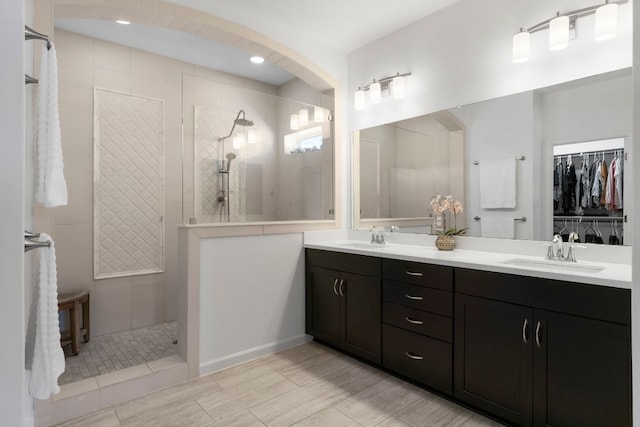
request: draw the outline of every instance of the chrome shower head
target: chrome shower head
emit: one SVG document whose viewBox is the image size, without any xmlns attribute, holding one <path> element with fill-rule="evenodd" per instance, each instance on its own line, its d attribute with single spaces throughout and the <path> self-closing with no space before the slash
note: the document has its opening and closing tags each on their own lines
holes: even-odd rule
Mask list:
<svg viewBox="0 0 640 427">
<path fill-rule="evenodd" d="M 230 152 L 226 154 L 227 163 L 226 168 L 226 172 L 229 172 L 230 168 L 231 161 L 236 158 L 236 154 L 232 153 L 234 152 Z"/>
<path fill-rule="evenodd" d="M 227 136 L 218 137 L 218 141 L 222 142 L 223 141 L 232 136 L 236 126 L 241 126 L 246 127 L 254 125 L 254 122 L 245 118 L 245 114 L 244 110 L 240 110 L 237 115 L 233 122 L 233 126 L 232 126 L 231 130 Z"/>
<path fill-rule="evenodd" d="M 235 125 L 247 127 L 248 126 L 252 126 L 254 125 L 253 121 L 246 119 L 244 110 L 240 110 L 234 122 Z M 239 116 L 243 115 L 242 116 L 242 117 Z"/>
</svg>

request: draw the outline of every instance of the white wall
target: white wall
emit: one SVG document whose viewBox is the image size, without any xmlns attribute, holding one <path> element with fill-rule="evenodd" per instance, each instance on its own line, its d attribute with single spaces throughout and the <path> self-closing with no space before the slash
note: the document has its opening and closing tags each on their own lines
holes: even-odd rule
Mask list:
<svg viewBox="0 0 640 427">
<path fill-rule="evenodd" d="M 201 373 L 212 372 L 286 347 L 305 342 L 305 287 L 303 237 L 301 233 L 290 234 L 202 239 L 200 245 L 200 351 L 199 356 Z"/>
<path fill-rule="evenodd" d="M 0 58 L 0 67 L 2 74 L 0 81 L 0 129 L 2 133 L 2 142 L 0 146 L 0 193 L 2 202 L 0 207 L 0 269 L 3 278 L 0 287 L 0 322 L 3 326 L 3 345 L 0 354 L 0 410 L 3 425 L 22 426 L 27 402 L 25 395 L 24 358 L 25 326 L 23 256 L 23 237 L 25 197 L 24 192 L 25 160 L 25 103 L 24 66 L 25 60 L 24 47 L 25 1 L 0 2 L 0 38 L 3 46 Z"/>
<path fill-rule="evenodd" d="M 515 223 L 515 237 L 519 239 L 533 239 L 534 200 L 532 196 L 536 191 L 541 191 L 539 185 L 534 185 L 533 170 L 540 165 L 535 164 L 534 151 L 540 149 L 539 144 L 533 144 L 534 106 L 534 92 L 525 93 L 469 105 L 452 111 L 465 126 L 465 162 L 466 174 L 465 217 L 469 228 L 468 235 L 480 237 L 480 222 L 473 219 L 475 216 L 508 217 L 516 218 L 527 217 L 528 221 Z M 482 163 L 482 160 L 519 157 L 524 155 L 527 160 L 516 162 L 516 170 L 517 196 L 515 209 L 487 210 L 480 209 L 480 190 L 479 183 L 480 165 L 473 165 L 474 160 Z"/>
<path fill-rule="evenodd" d="M 592 5 L 592 0 L 510 0 L 460 0 L 451 6 L 412 24 L 349 55 L 348 102 L 351 129 L 359 129 L 510 94 L 517 93 L 626 67 L 631 66 L 631 4 L 620 5 L 619 36 L 606 42 L 593 42 L 593 16 L 581 17 L 577 22 L 577 37 L 566 50 L 551 52 L 545 46 L 549 34 L 546 30 L 532 34 L 531 59 L 522 65 L 511 62 L 512 36 L 521 27 L 528 27 L 551 17 L 558 11 L 569 11 Z M 353 110 L 353 90 L 381 77 L 409 71 L 414 74 L 407 80 L 407 97 L 401 101 L 383 97 L 382 103 L 360 111 Z"/>
</svg>

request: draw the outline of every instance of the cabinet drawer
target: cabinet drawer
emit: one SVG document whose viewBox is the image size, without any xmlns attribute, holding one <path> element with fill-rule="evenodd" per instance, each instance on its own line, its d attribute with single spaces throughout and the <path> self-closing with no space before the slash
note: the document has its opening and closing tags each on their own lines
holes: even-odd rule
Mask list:
<svg viewBox="0 0 640 427">
<path fill-rule="evenodd" d="M 383 322 L 424 335 L 448 342 L 452 342 L 452 318 L 447 317 L 406 307 L 386 302 L 383 305 Z"/>
<path fill-rule="evenodd" d="M 404 376 L 410 378 L 423 384 L 448 394 L 452 394 L 452 345 L 441 341 L 426 337 L 388 325 L 383 325 L 383 366 Z"/>
<path fill-rule="evenodd" d="M 383 278 L 388 280 L 407 283 L 422 286 L 450 291 L 453 291 L 453 269 L 448 267 L 399 260 L 383 259 Z"/>
<path fill-rule="evenodd" d="M 380 277 L 382 263 L 380 258 L 367 256 L 312 249 L 306 249 L 306 263 L 311 266 L 315 266 L 329 269 L 375 277 Z"/>
<path fill-rule="evenodd" d="M 397 282 L 388 281 L 384 281 L 383 288 L 383 299 L 385 301 L 429 312 L 451 317 L 453 316 L 453 293 L 446 291 L 427 288 L 420 286 Z"/>
</svg>

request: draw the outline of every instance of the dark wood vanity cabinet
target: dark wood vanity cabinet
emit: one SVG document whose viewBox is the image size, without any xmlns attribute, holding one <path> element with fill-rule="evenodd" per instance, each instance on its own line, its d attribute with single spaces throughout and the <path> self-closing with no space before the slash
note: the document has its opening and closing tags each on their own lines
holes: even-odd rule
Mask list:
<svg viewBox="0 0 640 427">
<path fill-rule="evenodd" d="M 383 366 L 406 377 L 448 394 L 452 394 L 453 288 L 453 268 L 398 260 L 383 259 L 383 291 L 382 362 Z"/>
<path fill-rule="evenodd" d="M 463 269 L 456 269 L 455 306 L 454 397 L 495 415 L 515 425 L 528 426 L 631 426 L 630 292 L 626 290 Z"/>
<path fill-rule="evenodd" d="M 375 363 L 381 363 L 381 260 L 372 257 L 306 249 L 306 327 L 307 333 L 322 341 L 339 347 L 353 354 Z"/>
</svg>

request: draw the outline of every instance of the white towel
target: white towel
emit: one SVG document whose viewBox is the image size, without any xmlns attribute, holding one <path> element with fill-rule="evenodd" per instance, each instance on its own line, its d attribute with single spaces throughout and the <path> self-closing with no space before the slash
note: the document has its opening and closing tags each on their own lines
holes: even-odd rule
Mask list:
<svg viewBox="0 0 640 427">
<path fill-rule="evenodd" d="M 58 377 L 64 372 L 65 366 L 64 354 L 61 346 L 58 313 L 57 270 L 54 243 L 49 235 L 42 233 L 38 240 L 42 242 L 50 242 L 50 247 L 40 249 L 39 274 L 37 291 L 33 299 L 33 304 L 37 304 L 35 312 L 35 340 L 33 352 L 33 359 L 29 368 L 30 372 L 29 379 L 29 391 L 32 397 L 43 400 L 48 399 L 51 395 L 61 392 L 57 382 Z"/>
<path fill-rule="evenodd" d="M 515 223 L 514 218 L 485 217 L 484 217 L 481 217 L 481 236 L 484 237 L 497 238 L 510 239 L 514 239 L 515 235 Z"/>
<path fill-rule="evenodd" d="M 511 208 L 515 208 L 516 204 L 516 161 L 514 156 L 509 158 L 497 160 L 482 160 L 480 163 L 480 204 L 482 209 Z"/>
<path fill-rule="evenodd" d="M 66 182 L 64 177 L 61 138 L 58 103 L 58 81 L 57 60 L 55 47 L 52 43 L 49 50 L 45 45 L 42 49 L 38 89 L 37 116 L 37 159 L 38 167 L 37 171 L 35 201 L 42 204 L 46 207 L 66 206 L 68 199 Z"/>
</svg>

